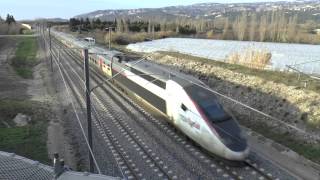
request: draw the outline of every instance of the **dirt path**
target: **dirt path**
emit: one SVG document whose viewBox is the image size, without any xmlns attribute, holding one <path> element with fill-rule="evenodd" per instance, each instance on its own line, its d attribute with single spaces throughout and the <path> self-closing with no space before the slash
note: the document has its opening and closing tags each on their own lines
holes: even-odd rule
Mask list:
<svg viewBox="0 0 320 180">
<path fill-rule="evenodd" d="M 15 49 L 17 45 L 17 39 L 11 38 L 0 38 L 0 99 L 9 99 L 7 98 L 14 99 L 25 99 L 27 95 L 25 91 L 28 85 L 28 83 L 17 75 L 10 65 L 9 62 L 10 57 L 12 57 L 15 51 Z"/>
<path fill-rule="evenodd" d="M 71 141 L 66 134 L 65 125 L 65 120 L 63 116 L 63 109 L 61 105 L 61 100 L 58 96 L 58 90 L 56 89 L 55 82 L 52 75 L 50 68 L 49 62 L 47 58 L 43 44 L 40 40 L 38 40 L 39 48 L 37 57 L 40 59 L 40 63 L 35 67 L 33 75 L 34 79 L 30 81 L 27 92 L 31 96 L 31 100 L 41 102 L 50 106 L 51 110 L 50 114 L 48 115 L 50 120 L 47 132 L 48 134 L 47 145 L 49 157 L 52 159 L 54 153 L 58 153 L 65 160 L 65 164 L 74 169 L 76 169 L 77 165 L 77 161 L 72 147 L 69 142 Z"/>
<path fill-rule="evenodd" d="M 59 99 L 56 83 L 50 71 L 50 67 L 47 60 L 43 45 L 38 38 L 39 47 L 37 57 L 39 60 L 39 64 L 33 68 L 33 79 L 24 79 L 18 76 L 15 71 L 10 65 L 10 58 L 14 57 L 15 50 L 21 37 L 0 37 L 0 100 L 4 99 L 15 100 L 29 100 L 32 102 L 41 103 L 44 107 L 48 107 L 49 111 L 45 115 L 49 121 L 47 132 L 47 143 L 48 155 L 52 160 L 53 153 L 58 152 L 61 157 L 65 159 L 65 164 L 76 170 L 78 160 L 75 157 L 75 152 L 70 144 L 73 140 L 69 140 L 65 128 L 65 123 L 66 119 L 63 115 L 63 108 L 61 105 L 61 99 Z"/>
</svg>

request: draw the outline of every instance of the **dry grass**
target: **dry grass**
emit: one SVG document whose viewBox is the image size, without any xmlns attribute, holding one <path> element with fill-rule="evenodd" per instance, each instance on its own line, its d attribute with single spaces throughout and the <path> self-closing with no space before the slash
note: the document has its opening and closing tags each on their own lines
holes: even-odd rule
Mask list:
<svg viewBox="0 0 320 180">
<path fill-rule="evenodd" d="M 172 31 L 160 31 L 158 32 L 153 33 L 155 34 L 144 32 L 126 32 L 128 33 L 122 32 L 124 33 L 116 32 L 112 32 L 111 40 L 112 44 L 119 45 L 127 45 L 131 43 L 143 42 L 149 39 L 159 39 L 167 37 L 171 37 L 176 35 L 176 33 Z M 82 31 L 80 35 L 78 32 L 72 32 L 70 31 L 68 26 L 58 26 L 57 25 L 56 30 L 72 34 L 75 36 L 80 37 L 93 37 L 95 38 L 97 43 L 102 44 L 108 44 L 109 40 L 109 33 L 108 31 L 100 30 L 96 29 L 89 32 Z"/>
<path fill-rule="evenodd" d="M 159 39 L 172 36 L 175 35 L 175 32 L 171 31 L 163 31 L 159 32 L 155 32 L 154 34 L 150 33 L 150 34 L 145 32 L 133 33 L 120 33 L 112 32 L 112 43 L 118 44 L 121 45 L 126 45 L 131 43 L 142 42 L 147 40 L 148 39 Z M 109 41 L 109 35 L 110 34 L 106 33 L 104 38 L 106 43 Z"/>
<path fill-rule="evenodd" d="M 267 65 L 269 65 L 271 61 L 271 58 L 272 56 L 270 52 L 266 50 L 258 50 L 249 48 L 243 52 L 236 52 L 229 55 L 227 60 L 229 63 L 243 65 L 252 68 L 261 69 L 265 69 Z"/>
<path fill-rule="evenodd" d="M 207 32 L 206 35 L 208 39 L 213 39 L 214 38 L 214 34 L 213 30 L 211 30 Z"/>
<path fill-rule="evenodd" d="M 7 34 L 12 35 L 19 34 L 21 33 L 21 29 L 22 29 L 21 25 L 19 24 L 14 23 L 9 25 L 5 23 L 0 23 L 0 34 L 5 35 Z"/>
</svg>

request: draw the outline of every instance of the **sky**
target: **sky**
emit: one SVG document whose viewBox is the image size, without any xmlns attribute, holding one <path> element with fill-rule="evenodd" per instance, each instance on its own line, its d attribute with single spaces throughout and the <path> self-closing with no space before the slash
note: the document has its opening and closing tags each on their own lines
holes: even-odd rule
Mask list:
<svg viewBox="0 0 320 180">
<path fill-rule="evenodd" d="M 81 14 L 86 13 L 97 10 L 112 9 L 120 9 L 143 8 L 152 8 L 169 6 L 176 5 L 188 5 L 196 3 L 210 2 L 223 3 L 255 2 L 276 1 L 279 0 L 230 0 L 226 1 L 220 0 L 0 0 L 0 17 L 5 18 L 8 13 L 13 15 L 17 20 L 29 19 L 42 18 L 51 18 L 55 17 L 66 18 L 68 19 L 74 16 Z"/>
</svg>

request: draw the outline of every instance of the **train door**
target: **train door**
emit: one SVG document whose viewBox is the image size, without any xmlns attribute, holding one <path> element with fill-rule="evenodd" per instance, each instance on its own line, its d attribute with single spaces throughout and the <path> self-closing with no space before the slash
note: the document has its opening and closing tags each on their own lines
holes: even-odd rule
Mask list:
<svg viewBox="0 0 320 180">
<path fill-rule="evenodd" d="M 98 61 L 98 65 L 99 69 L 103 70 L 103 60 L 99 55 Z"/>
<path fill-rule="evenodd" d="M 102 66 L 102 71 L 107 75 L 111 77 L 112 76 L 112 72 L 111 67 L 109 61 L 105 60 L 104 59 Z"/>
</svg>

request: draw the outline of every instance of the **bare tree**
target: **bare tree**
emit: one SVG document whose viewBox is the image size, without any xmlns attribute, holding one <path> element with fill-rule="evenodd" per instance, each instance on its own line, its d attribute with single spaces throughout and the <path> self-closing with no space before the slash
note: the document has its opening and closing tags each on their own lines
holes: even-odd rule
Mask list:
<svg viewBox="0 0 320 180">
<path fill-rule="evenodd" d="M 124 19 L 122 19 L 123 25 L 123 31 L 126 33 L 130 32 L 129 31 L 128 25 L 128 21 Z"/>
<path fill-rule="evenodd" d="M 152 31 L 151 29 L 152 33 L 152 38 L 155 39 L 155 26 L 156 25 L 152 24 L 152 29 L 151 27 Z"/>
<path fill-rule="evenodd" d="M 149 20 L 148 23 L 148 32 L 150 35 L 151 31 L 151 20 Z"/>
<path fill-rule="evenodd" d="M 227 38 L 227 36 L 229 29 L 229 18 L 227 18 L 229 17 L 225 18 L 225 21 L 223 31 L 222 38 L 225 39 Z"/>
<path fill-rule="evenodd" d="M 236 18 L 232 25 L 233 36 L 238 39 L 240 39 L 238 37 L 239 33 L 239 29 L 240 19 L 241 18 L 237 17 Z"/>
<path fill-rule="evenodd" d="M 284 11 L 282 11 L 279 13 L 278 22 L 277 39 L 275 39 L 279 42 L 286 42 L 287 40 L 287 21 Z"/>
<path fill-rule="evenodd" d="M 247 13 L 245 12 L 243 12 L 240 19 L 239 18 L 238 29 L 238 40 L 243 41 L 245 38 L 247 26 Z"/>
<path fill-rule="evenodd" d="M 118 18 L 119 19 L 116 19 L 117 24 L 116 22 L 117 25 L 116 32 L 120 33 L 123 32 L 123 25 L 122 20 Z"/>
<path fill-rule="evenodd" d="M 179 33 L 180 32 L 179 25 L 176 25 L 176 31 L 175 29 L 176 33 Z"/>
<path fill-rule="evenodd" d="M 273 11 L 271 15 L 271 20 L 269 26 L 269 36 L 270 40 L 274 42 L 277 41 L 278 33 L 279 27 L 278 29 L 279 21 L 279 12 L 277 11 Z"/>
<path fill-rule="evenodd" d="M 255 13 L 253 13 L 251 17 L 250 29 L 249 36 L 250 41 L 254 41 L 255 39 L 256 30 L 257 22 L 257 18 Z"/>
<path fill-rule="evenodd" d="M 266 15 L 262 15 L 260 19 L 259 32 L 260 37 L 260 41 L 264 41 L 266 38 L 266 34 L 267 30 L 268 26 L 267 28 L 267 22 L 268 20 Z"/>
<path fill-rule="evenodd" d="M 293 42 L 297 41 L 296 37 L 297 33 L 297 22 L 298 18 L 296 14 L 295 16 L 291 17 L 290 17 L 288 25 L 288 29 L 287 33 L 288 37 L 288 41 Z"/>
<path fill-rule="evenodd" d="M 166 20 L 161 20 L 160 23 L 160 30 L 162 31 L 166 31 L 167 30 L 166 27 Z"/>
</svg>

